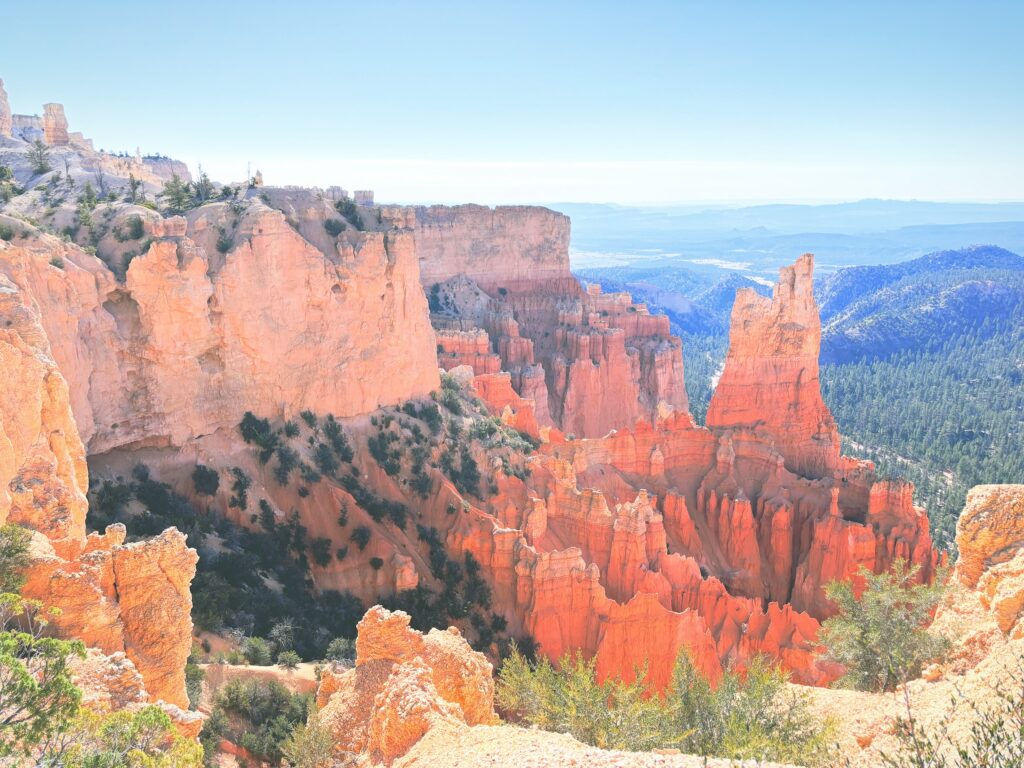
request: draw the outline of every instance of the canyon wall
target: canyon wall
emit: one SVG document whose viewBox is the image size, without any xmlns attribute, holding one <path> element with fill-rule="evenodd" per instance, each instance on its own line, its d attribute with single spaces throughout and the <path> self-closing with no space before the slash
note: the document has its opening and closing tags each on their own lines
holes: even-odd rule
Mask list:
<svg viewBox="0 0 1024 768">
<path fill-rule="evenodd" d="M 291 227 L 282 214 L 255 201 L 244 213 L 234 214 L 225 203 L 206 207 L 186 219 L 156 220 L 150 227 L 152 239 L 147 251 L 131 260 L 123 284 L 98 259 L 46 235 L 3 251 L 0 268 L 38 303 L 58 366 L 71 383 L 71 403 L 90 455 L 123 447 L 180 446 L 201 435 L 235 427 L 245 410 L 291 418 L 307 408 L 345 418 L 428 393 L 438 385 L 434 337 L 417 277 L 414 243 L 407 232 L 368 233 L 337 241 L 330 253 L 321 252 Z M 223 232 L 231 233 L 231 245 L 223 254 L 216 245 Z"/>
<path fill-rule="evenodd" d="M 428 288 L 457 274 L 463 274 L 489 292 L 502 288 L 512 291 L 533 286 L 541 282 L 564 280 L 570 277 L 568 253 L 571 223 L 567 216 L 544 208 L 525 206 L 499 206 L 494 209 L 477 205 L 452 206 L 383 209 L 394 212 L 390 220 L 397 226 L 414 229 L 422 285 Z"/>
<path fill-rule="evenodd" d="M 0 272 L 0 367 L 4 395 L 0 400 L 0 523 L 13 523 L 33 531 L 23 594 L 61 612 L 50 620 L 60 635 L 77 638 L 103 655 L 125 658 L 141 677 L 147 699 L 164 702 L 175 720 L 193 722 L 182 710 L 188 706 L 183 668 L 191 646 L 190 587 L 198 555 L 185 545 L 185 536 L 170 528 L 154 539 L 125 545 L 125 527 L 112 525 L 104 534 L 85 534 L 87 474 L 84 447 L 71 413 L 67 385 L 52 355 L 40 314 L 26 293 Z M 0 261 L 13 249 L 8 244 L 0 244 Z"/>
<path fill-rule="evenodd" d="M 446 369 L 469 363 L 477 373 L 509 372 L 515 392 L 534 401 L 538 421 L 580 436 L 599 436 L 643 418 L 653 420 L 659 407 L 687 411 L 681 342 L 670 334 L 668 317 L 651 315 L 645 306 L 633 304 L 628 294 L 602 294 L 596 286 L 585 292 L 568 268 L 569 222 L 566 216 L 544 208 L 462 206 L 435 208 L 386 208 L 384 214 L 392 224 L 413 229 L 420 264 L 421 280 L 430 300 L 433 322 L 439 333 L 439 363 Z M 490 344 L 485 346 L 480 331 L 485 331 Z"/>
</svg>

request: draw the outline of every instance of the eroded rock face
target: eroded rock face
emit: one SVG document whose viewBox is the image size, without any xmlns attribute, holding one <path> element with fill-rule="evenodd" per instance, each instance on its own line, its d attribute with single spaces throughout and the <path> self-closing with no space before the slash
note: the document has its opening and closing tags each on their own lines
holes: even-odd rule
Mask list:
<svg viewBox="0 0 1024 768">
<path fill-rule="evenodd" d="M 784 457 L 788 469 L 799 475 L 815 478 L 828 476 L 839 466 L 840 443 L 837 426 L 821 396 L 818 376 L 821 327 L 820 318 L 813 294 L 813 254 L 804 254 L 794 265 L 780 269 L 780 279 L 770 300 L 749 289 L 738 290 L 731 320 L 729 350 L 724 369 L 709 406 L 706 422 L 711 429 L 747 428 L 763 430 Z"/>
<path fill-rule="evenodd" d="M 959 555 L 955 573 L 958 580 L 967 587 L 977 589 L 981 602 L 993 615 L 1003 633 L 1024 636 L 1024 622 L 1020 621 L 1024 613 L 1024 485 L 981 485 L 969 490 L 964 510 L 958 520 L 956 539 Z"/>
<path fill-rule="evenodd" d="M 392 209 L 395 223 L 414 230 L 422 284 L 428 288 L 435 282 L 442 282 L 457 274 L 463 274 L 489 292 L 502 288 L 513 291 L 551 280 L 563 280 L 569 275 L 568 250 L 571 224 L 567 216 L 544 208 L 525 206 L 501 206 L 494 208 L 476 205 L 440 206 Z"/>
<path fill-rule="evenodd" d="M 15 284 L 0 272 L 0 365 L 4 393 L 0 400 L 0 522 L 18 523 L 41 531 L 63 551 L 85 537 L 87 472 L 82 444 L 70 410 L 67 384 L 51 355 L 38 313 Z"/>
<path fill-rule="evenodd" d="M 487 209 L 476 205 L 450 208 L 392 209 L 387 213 L 397 225 L 413 229 L 421 266 L 421 281 L 430 298 L 432 319 L 439 334 L 438 362 L 445 368 L 470 364 L 478 374 L 508 371 L 517 394 L 532 401 L 539 424 L 557 426 L 564 432 L 582 436 L 600 436 L 612 429 L 631 426 L 640 417 L 652 422 L 660 405 L 687 411 L 681 343 L 670 334 L 668 317 L 651 315 L 645 306 L 633 304 L 628 294 L 603 294 L 596 285 L 585 292 L 569 270 L 568 245 L 569 219 L 548 209 L 529 207 Z"/>
<path fill-rule="evenodd" d="M 68 125 L 63 105 L 56 103 L 48 103 L 43 105 L 44 111 L 42 120 L 45 143 L 52 146 L 63 146 L 69 144 Z"/>
<path fill-rule="evenodd" d="M 439 724 L 460 725 L 490 724 L 497 721 L 493 708 L 494 688 L 491 665 L 483 655 L 473 651 L 454 627 L 446 631 L 435 630 L 423 635 L 409 628 L 409 615 L 375 606 L 368 611 L 358 626 L 356 667 L 351 669 L 328 667 L 322 675 L 317 697 L 321 720 L 332 730 L 337 752 L 368 753 L 374 761 L 388 763 L 404 754 L 432 728 Z"/>
<path fill-rule="evenodd" d="M 283 215 L 257 202 L 237 222 L 227 205 L 204 206 L 191 221 L 170 219 L 150 228 L 155 239 L 147 252 L 133 259 L 123 285 L 97 259 L 45 235 L 27 246 L 9 249 L 0 256 L 0 268 L 39 305 L 57 364 L 72 384 L 72 407 L 91 455 L 126 446 L 177 446 L 220 429 L 234 429 L 245 410 L 294 418 L 303 408 L 340 417 L 364 414 L 380 406 L 427 394 L 438 385 L 434 337 L 418 282 L 412 236 L 407 233 L 365 233 L 337 243 L 332 253 L 322 253 L 287 223 Z M 216 249 L 219 227 L 234 227 L 234 246 L 224 256 Z M 66 268 L 58 271 L 48 263 L 59 256 Z"/>
<path fill-rule="evenodd" d="M 12 522 L 33 530 L 24 594 L 62 612 L 51 623 L 64 636 L 76 637 L 105 654 L 123 653 L 132 662 L 145 684 L 148 698 L 187 708 L 183 666 L 191 645 L 190 586 L 198 555 L 185 545 L 185 537 L 172 528 L 153 540 L 126 545 L 124 526 L 111 526 L 104 535 L 85 535 L 85 489 L 88 485 L 84 448 L 71 414 L 66 383 L 55 363 L 37 311 L 9 278 L 0 272 L 0 370 L 3 376 L 4 396 L 0 400 L 0 522 Z"/>
</svg>

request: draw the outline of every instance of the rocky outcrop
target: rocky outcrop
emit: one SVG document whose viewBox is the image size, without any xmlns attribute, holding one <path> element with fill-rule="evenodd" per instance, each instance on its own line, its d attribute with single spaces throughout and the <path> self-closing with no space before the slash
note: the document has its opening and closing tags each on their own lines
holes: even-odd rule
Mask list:
<svg viewBox="0 0 1024 768">
<path fill-rule="evenodd" d="M 64 113 L 64 108 L 62 104 L 54 103 L 43 104 L 44 111 L 42 119 L 43 134 L 45 143 L 51 146 L 64 146 L 70 143 L 67 120 Z"/>
<path fill-rule="evenodd" d="M 149 250 L 132 260 L 123 285 L 97 259 L 47 236 L 0 253 L 0 272 L 6 272 L 40 307 L 56 361 L 72 385 L 71 403 L 90 455 L 122 447 L 182 445 L 199 436 L 235 427 L 244 411 L 295 418 L 304 408 L 345 418 L 428 393 L 438 385 L 434 337 L 418 282 L 412 236 L 407 233 L 354 233 L 322 252 L 291 227 L 281 213 L 255 201 L 238 219 L 225 203 L 203 207 L 188 220 L 160 222 Z M 232 245 L 224 255 L 216 248 L 221 229 L 233 232 Z M 49 264 L 57 257 L 66 265 L 62 271 Z M 318 211 L 321 235 L 326 211 Z"/>
<path fill-rule="evenodd" d="M 710 403 L 706 423 L 712 429 L 749 429 L 763 432 L 784 457 L 787 469 L 799 475 L 813 478 L 828 477 L 839 465 L 840 443 L 837 426 L 821 396 L 818 377 L 821 324 L 813 293 L 813 254 L 804 254 L 794 265 L 780 269 L 780 279 L 770 300 L 750 289 L 738 290 L 731 320 L 729 350 L 723 372 Z"/>
<path fill-rule="evenodd" d="M 976 589 L 983 606 L 991 612 L 1002 632 L 1024 638 L 1024 556 L 1024 485 L 985 485 L 973 487 L 968 494 L 965 508 L 957 522 L 956 540 L 959 554 L 955 572 L 958 581 L 966 587 Z"/>
<path fill-rule="evenodd" d="M 61 612 L 50 621 L 62 635 L 76 637 L 107 654 L 124 653 L 141 675 L 148 698 L 187 708 L 183 667 L 191 646 L 190 587 L 198 555 L 185 545 L 185 537 L 171 528 L 153 540 L 125 545 L 125 527 L 112 525 L 103 535 L 85 533 L 87 475 L 84 448 L 70 411 L 66 382 L 54 362 L 38 312 L 10 279 L 0 273 L 0 365 L 4 378 L 4 397 L 0 399 L 0 522 L 15 523 L 34 531 L 23 594 Z"/>
<path fill-rule="evenodd" d="M 0 80 L 0 137 L 10 137 L 12 134 L 13 121 L 7 93 L 5 91 L 2 78 Z"/>
<path fill-rule="evenodd" d="M 454 627 L 446 631 L 433 630 L 424 636 L 409 627 L 409 616 L 401 612 L 391 613 L 378 606 L 369 610 L 358 626 L 356 666 L 350 670 L 330 666 L 322 673 L 317 698 L 321 720 L 332 731 L 336 752 L 367 753 L 373 761 L 388 764 L 405 753 L 432 728 L 439 725 L 476 725 L 497 722 L 493 707 L 494 690 L 491 665 L 482 654 L 474 652 Z"/>
</svg>

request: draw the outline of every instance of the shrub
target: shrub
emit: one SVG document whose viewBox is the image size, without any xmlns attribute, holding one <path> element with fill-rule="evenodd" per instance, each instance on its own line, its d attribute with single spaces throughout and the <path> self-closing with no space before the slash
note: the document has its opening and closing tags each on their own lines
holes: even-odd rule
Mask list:
<svg viewBox="0 0 1024 768">
<path fill-rule="evenodd" d="M 299 434 L 299 425 L 295 422 L 290 420 L 285 422 L 284 429 L 284 433 L 286 437 L 291 438 L 296 438 Z"/>
<path fill-rule="evenodd" d="M 200 768 L 203 764 L 203 751 L 198 744 L 179 735 L 168 714 L 156 706 L 150 705 L 135 711 L 120 711 L 102 715 L 83 708 L 61 737 L 50 744 L 34 765 L 70 768 L 120 768 L 151 767 Z"/>
<path fill-rule="evenodd" d="M 7 524 L 0 527 L 0 593 L 19 593 L 24 583 L 25 579 L 22 572 L 29 563 L 28 549 L 31 538 L 31 531 L 15 524 Z"/>
<path fill-rule="evenodd" d="M 348 546 L 342 546 L 337 549 L 335 554 L 338 561 L 343 561 L 347 557 L 348 551 Z"/>
<path fill-rule="evenodd" d="M 303 420 L 311 429 L 315 429 L 317 426 L 317 417 L 312 411 L 308 410 L 304 410 L 299 414 Z"/>
<path fill-rule="evenodd" d="M 339 468 L 339 463 L 331 449 L 326 445 L 322 443 L 318 443 L 314 451 L 314 460 L 321 473 L 328 476 L 333 476 Z"/>
<path fill-rule="evenodd" d="M 927 626 L 946 589 L 943 572 L 930 584 L 917 584 L 919 567 L 898 559 L 889 572 L 876 575 L 862 568 L 859 574 L 866 586 L 858 599 L 850 582 L 831 582 L 826 589 L 826 596 L 836 604 L 839 613 L 824 622 L 819 640 L 826 649 L 826 657 L 843 665 L 847 671 L 840 683 L 861 690 L 892 690 L 900 683 L 919 676 L 922 667 L 943 652 L 947 643 L 945 639 L 928 631 Z"/>
<path fill-rule="evenodd" d="M 358 547 L 362 552 L 370 541 L 372 534 L 369 528 L 365 526 L 358 526 L 353 531 L 350 538 Z"/>
<path fill-rule="evenodd" d="M 369 559 L 369 565 L 375 570 L 379 570 L 383 567 L 384 563 L 383 559 L 375 556 Z"/>
<path fill-rule="evenodd" d="M 336 237 L 347 228 L 345 224 L 341 219 L 327 219 L 324 223 L 324 227 L 329 236 Z"/>
<path fill-rule="evenodd" d="M 277 661 L 278 666 L 290 670 L 296 669 L 301 660 L 297 653 L 289 649 L 278 654 Z"/>
<path fill-rule="evenodd" d="M 36 139 L 27 154 L 27 158 L 35 174 L 43 174 L 48 172 L 52 169 L 49 156 L 49 151 L 44 143 L 40 140 Z"/>
<path fill-rule="evenodd" d="M 13 239 L 15 233 L 13 228 L 7 225 L 0 225 L 0 240 L 9 241 Z"/>
<path fill-rule="evenodd" d="M 335 206 L 336 210 L 358 230 L 363 231 L 364 225 L 362 218 L 354 201 L 350 198 L 344 198 L 336 201 Z"/>
<path fill-rule="evenodd" d="M 315 712 L 311 712 L 306 723 L 297 725 L 282 746 L 281 750 L 290 768 L 326 768 L 336 764 L 334 757 L 334 746 L 335 740 L 330 728 L 320 722 L 319 715 Z"/>
<path fill-rule="evenodd" d="M 202 667 L 190 659 L 185 668 L 186 690 L 189 701 L 189 709 L 193 711 L 197 709 L 201 701 L 202 689 L 202 685 L 205 678 L 205 673 Z"/>
<path fill-rule="evenodd" d="M 128 230 L 127 234 L 130 239 L 139 240 L 145 235 L 145 229 L 143 219 L 139 216 L 136 215 L 129 218 L 128 223 Z"/>
<path fill-rule="evenodd" d="M 259 666 L 269 666 L 272 662 L 272 654 L 270 644 L 264 639 L 260 637 L 250 637 L 245 639 L 242 649 L 243 654 L 246 660 L 251 664 Z"/>
<path fill-rule="evenodd" d="M 67 641 L 45 636 L 46 618 L 41 613 L 42 604 L 7 593 L 0 596 L 0 714 L 0 764 L 5 764 L 4 757 L 26 754 L 37 745 L 62 731 L 78 709 L 81 693 L 73 683 L 68 663 L 73 657 L 85 658 L 85 646 L 79 641 Z M 10 575 L 0 572 L 0 578 L 9 581 Z"/>
<path fill-rule="evenodd" d="M 323 425 L 324 433 L 328 439 L 339 460 L 346 463 L 350 463 L 354 457 L 354 453 L 341 426 L 335 419 L 333 415 L 328 414 Z"/>
<path fill-rule="evenodd" d="M 276 681 L 264 682 L 257 680 L 231 680 L 218 691 L 211 716 L 203 728 L 203 744 L 215 744 L 217 738 L 224 736 L 269 762 L 277 764 L 283 756 L 282 747 L 296 726 L 305 721 L 311 697 L 307 695 L 293 694 Z"/>
<path fill-rule="evenodd" d="M 269 635 L 269 640 L 274 643 L 280 651 L 292 650 L 295 642 L 295 626 L 290 619 L 285 619 L 276 623 L 271 629 Z"/>
<path fill-rule="evenodd" d="M 247 492 L 251 485 L 251 480 L 240 468 L 234 467 L 231 471 L 234 478 L 232 489 L 233 494 L 229 501 L 229 507 L 237 508 L 244 510 L 248 508 L 248 501 Z"/>
<path fill-rule="evenodd" d="M 332 559 L 331 554 L 331 543 L 330 539 L 323 537 L 315 538 L 311 543 L 310 548 L 313 559 L 316 564 L 322 567 L 329 565 Z"/>
<path fill-rule="evenodd" d="M 274 470 L 274 475 L 278 484 L 283 486 L 288 484 L 290 473 L 298 466 L 299 458 L 297 453 L 292 449 L 285 445 L 279 445 L 276 450 L 278 462 Z"/>
<path fill-rule="evenodd" d="M 211 496 L 215 494 L 219 487 L 219 475 L 217 471 L 206 466 L 197 464 L 192 473 L 192 478 L 195 490 L 198 495 Z"/>
<path fill-rule="evenodd" d="M 570 733 L 577 739 L 599 747 L 644 751 L 672 746 L 690 754 L 784 762 L 798 762 L 802 765 L 827 765 L 831 725 L 814 719 L 806 699 L 787 690 L 785 674 L 756 659 L 743 674 L 728 669 L 713 689 L 684 652 L 678 661 L 666 697 L 647 696 L 646 675 L 639 669 L 634 683 L 611 679 L 597 684 L 595 659 L 585 660 L 579 654 L 563 657 L 557 670 L 544 658 L 531 664 L 513 643 L 509 656 L 504 661 L 498 678 L 497 699 L 500 707 L 509 715 L 546 730 Z"/>
<path fill-rule="evenodd" d="M 348 508 L 347 504 L 342 504 L 339 511 L 338 522 L 339 527 L 343 528 L 347 526 L 348 522 Z"/>
</svg>

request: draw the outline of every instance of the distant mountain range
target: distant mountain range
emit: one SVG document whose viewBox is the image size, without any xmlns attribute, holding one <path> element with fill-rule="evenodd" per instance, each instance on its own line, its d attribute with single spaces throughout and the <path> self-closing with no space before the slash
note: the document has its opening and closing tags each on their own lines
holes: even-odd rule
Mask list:
<svg viewBox="0 0 1024 768">
<path fill-rule="evenodd" d="M 573 218 L 573 266 L 579 269 L 632 265 L 663 265 L 670 262 L 702 274 L 718 275 L 731 270 L 752 279 L 774 281 L 778 267 L 807 251 L 816 253 L 819 275 L 852 265 L 893 263 L 912 259 L 937 250 L 991 243 L 1015 252 L 1024 252 L 1024 203 L 938 203 L 911 201 L 864 200 L 859 202 L 825 205 L 765 205 L 735 208 L 687 207 L 637 207 L 568 203 L 551 205 Z"/>
</svg>

